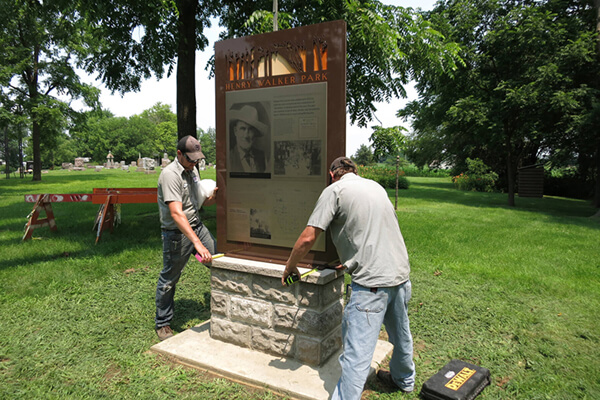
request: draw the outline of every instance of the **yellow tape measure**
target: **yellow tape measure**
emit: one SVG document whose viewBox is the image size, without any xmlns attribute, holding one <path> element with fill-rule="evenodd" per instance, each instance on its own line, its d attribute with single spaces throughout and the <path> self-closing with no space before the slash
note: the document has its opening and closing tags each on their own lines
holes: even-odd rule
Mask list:
<svg viewBox="0 0 600 400">
<path fill-rule="evenodd" d="M 302 274 L 303 275 L 299 276 L 296 274 L 292 274 L 287 277 L 285 281 L 287 287 L 295 283 L 312 273 L 316 272 L 319 269 L 315 267 L 311 270 Z"/>
</svg>

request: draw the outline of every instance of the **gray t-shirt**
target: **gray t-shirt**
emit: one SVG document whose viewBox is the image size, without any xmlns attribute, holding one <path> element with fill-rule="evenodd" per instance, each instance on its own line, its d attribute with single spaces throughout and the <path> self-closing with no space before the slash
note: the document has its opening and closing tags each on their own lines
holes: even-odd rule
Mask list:
<svg viewBox="0 0 600 400">
<path fill-rule="evenodd" d="M 186 171 L 177 159 L 176 159 L 161 171 L 158 181 L 158 186 L 157 193 L 160 216 L 161 229 L 174 230 L 179 229 L 171 216 L 167 203 L 173 201 L 181 202 L 183 211 L 191 226 L 199 224 L 198 209 L 202 206 L 198 204 L 198 187 L 200 180 L 199 176 L 196 170 Z"/>
<path fill-rule="evenodd" d="M 408 280 L 410 271 L 408 256 L 395 211 L 384 188 L 374 181 L 360 177 L 352 173 L 347 173 L 338 181 L 325 188 L 318 200 L 307 225 L 325 230 L 329 228 L 334 243 L 341 261 L 351 275 L 354 282 L 366 287 L 389 287 L 396 286 Z"/>
</svg>

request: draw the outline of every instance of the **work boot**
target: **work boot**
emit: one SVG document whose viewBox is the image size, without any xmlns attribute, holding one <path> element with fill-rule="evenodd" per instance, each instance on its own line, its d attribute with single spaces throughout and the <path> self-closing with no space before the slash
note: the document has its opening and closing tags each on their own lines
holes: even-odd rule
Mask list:
<svg viewBox="0 0 600 400">
<path fill-rule="evenodd" d="M 162 341 L 171 337 L 174 336 L 173 330 L 171 329 L 169 325 L 168 325 L 155 329 L 157 334 L 160 341 Z"/>
<path fill-rule="evenodd" d="M 400 391 L 404 393 L 411 393 L 414 389 L 413 387 L 407 388 L 402 388 L 397 385 L 392 378 L 391 373 L 386 370 L 380 369 L 377 373 L 377 377 L 380 382 L 388 388 L 393 391 Z"/>
</svg>

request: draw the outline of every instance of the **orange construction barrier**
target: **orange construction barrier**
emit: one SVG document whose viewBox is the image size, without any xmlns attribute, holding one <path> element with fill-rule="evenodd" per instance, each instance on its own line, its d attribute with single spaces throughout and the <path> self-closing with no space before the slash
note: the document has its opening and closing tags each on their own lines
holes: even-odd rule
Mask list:
<svg viewBox="0 0 600 400">
<path fill-rule="evenodd" d="M 28 215 L 28 221 L 25 227 L 25 232 L 22 240 L 27 240 L 31 238 L 34 229 L 42 227 L 49 226 L 52 231 L 56 231 L 57 228 L 52 209 L 48 193 L 43 195 L 38 195 L 35 202 L 32 212 Z M 46 215 L 46 218 L 38 219 L 41 211 L 45 211 Z"/>
<path fill-rule="evenodd" d="M 97 229 L 96 244 L 100 239 L 103 231 L 109 228 L 112 233 L 114 227 L 120 220 L 120 204 L 157 203 L 157 188 L 94 188 L 92 194 L 51 194 L 25 195 L 25 202 L 36 202 L 32 212 L 28 216 L 29 220 L 26 226 L 23 240 L 27 240 L 31 238 L 34 229 L 46 226 L 50 226 L 52 231 L 57 231 L 56 224 L 53 213 L 51 203 L 66 202 L 91 202 L 94 204 L 100 204 L 93 229 Z M 44 209 L 48 218 L 38 220 L 39 213 Z"/>
</svg>

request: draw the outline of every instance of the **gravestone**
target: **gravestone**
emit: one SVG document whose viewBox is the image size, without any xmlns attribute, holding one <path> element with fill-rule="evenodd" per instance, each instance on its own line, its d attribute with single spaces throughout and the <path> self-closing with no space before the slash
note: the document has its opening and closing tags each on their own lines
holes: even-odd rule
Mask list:
<svg viewBox="0 0 600 400">
<path fill-rule="evenodd" d="M 156 163 L 156 162 L 154 159 L 146 157 L 142 158 L 142 164 L 141 166 L 145 169 L 155 169 Z"/>
<path fill-rule="evenodd" d="M 156 161 L 154 159 L 145 157 L 138 160 L 138 166 L 136 170 L 136 172 L 140 172 L 153 173 L 147 171 L 153 171 L 155 168 Z"/>
<path fill-rule="evenodd" d="M 168 157 L 167 153 L 164 153 L 161 162 L 161 167 L 163 168 L 165 167 L 171 162 L 169 158 Z"/>
<path fill-rule="evenodd" d="M 110 150 L 107 156 L 107 161 L 105 166 L 109 169 L 114 167 L 114 157 L 111 152 Z"/>
<path fill-rule="evenodd" d="M 77 171 L 83 171 L 85 166 L 85 162 L 84 158 L 75 158 L 74 162 L 74 166 L 72 169 L 72 170 Z"/>
</svg>

